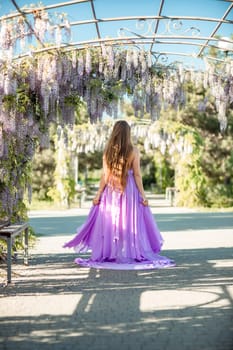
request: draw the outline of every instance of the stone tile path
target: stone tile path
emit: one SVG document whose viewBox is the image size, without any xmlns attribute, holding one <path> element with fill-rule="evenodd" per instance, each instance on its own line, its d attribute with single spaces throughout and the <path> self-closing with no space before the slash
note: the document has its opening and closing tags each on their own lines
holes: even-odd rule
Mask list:
<svg viewBox="0 0 233 350">
<path fill-rule="evenodd" d="M 62 248 L 63 243 L 71 237 L 76 229 L 85 219 L 89 207 L 60 212 L 30 212 L 30 222 L 38 234 L 38 240 L 31 252 L 30 266 L 26 267 L 21 264 L 21 257 L 13 267 L 13 283 L 5 287 L 5 265 L 0 266 L 0 349 L 5 350 L 45 350 L 50 349 L 61 350 L 65 349 L 90 350 L 198 350 L 233 350 L 233 212 L 199 212 L 163 206 L 156 207 L 152 209 L 165 241 L 162 253 L 176 260 L 177 266 L 171 269 L 143 271 L 123 271 L 97 270 L 79 267 L 72 262 L 76 255 L 71 251 Z"/>
</svg>

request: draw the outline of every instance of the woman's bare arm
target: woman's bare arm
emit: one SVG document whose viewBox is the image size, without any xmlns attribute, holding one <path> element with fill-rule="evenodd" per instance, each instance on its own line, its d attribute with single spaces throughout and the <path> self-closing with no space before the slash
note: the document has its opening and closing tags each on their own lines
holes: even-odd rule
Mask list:
<svg viewBox="0 0 233 350">
<path fill-rule="evenodd" d="M 107 173 L 107 169 L 104 155 L 103 158 L 103 169 L 100 180 L 99 187 L 99 188 L 94 199 L 93 198 L 93 203 L 94 205 L 98 205 L 100 202 L 101 195 L 104 190 L 105 186 L 106 188 Z"/>
<path fill-rule="evenodd" d="M 138 150 L 136 149 L 138 148 L 134 148 L 134 156 L 132 165 L 135 181 L 138 189 L 142 197 L 143 203 L 144 205 L 148 205 L 148 202 L 146 198 L 143 186 L 141 173 L 140 166 L 140 155 Z"/>
</svg>

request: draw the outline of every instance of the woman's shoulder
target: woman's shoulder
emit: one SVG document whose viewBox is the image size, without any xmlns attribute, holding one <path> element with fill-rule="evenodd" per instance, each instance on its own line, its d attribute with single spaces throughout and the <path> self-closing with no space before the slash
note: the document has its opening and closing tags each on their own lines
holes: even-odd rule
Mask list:
<svg viewBox="0 0 233 350">
<path fill-rule="evenodd" d="M 129 162 L 131 165 L 131 167 L 133 163 L 139 156 L 139 152 L 137 147 L 135 146 L 134 145 L 131 153 Z"/>
</svg>

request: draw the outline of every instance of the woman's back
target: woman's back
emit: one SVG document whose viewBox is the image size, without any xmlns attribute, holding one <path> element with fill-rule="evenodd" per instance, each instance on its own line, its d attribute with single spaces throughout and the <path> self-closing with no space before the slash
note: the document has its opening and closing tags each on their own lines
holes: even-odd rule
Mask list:
<svg viewBox="0 0 233 350">
<path fill-rule="evenodd" d="M 124 121 L 119 121 L 115 125 L 111 136 L 104 153 L 103 158 L 103 171 L 100 182 L 99 189 L 93 201 L 94 206 L 92 207 L 86 222 L 78 231 L 77 235 L 69 242 L 64 246 L 71 247 L 75 247 L 76 252 L 84 252 L 89 249 L 92 251 L 90 259 L 81 258 L 77 258 L 76 261 L 79 265 L 100 268 L 129 269 L 140 269 L 157 268 L 173 266 L 174 262 L 167 258 L 158 255 L 162 245 L 163 239 L 158 229 L 145 197 L 140 169 L 140 157 L 138 149 L 131 144 L 130 137 L 130 126 Z"/>
<path fill-rule="evenodd" d="M 114 189 L 119 190 L 123 192 L 122 189 L 121 178 L 109 168 L 107 163 L 105 153 L 103 156 L 103 167 L 105 180 L 106 184 Z M 127 183 L 128 172 L 132 170 L 134 174 L 138 174 L 140 170 L 138 167 L 139 162 L 138 161 L 139 153 L 136 147 L 133 147 L 133 148 L 127 158 L 127 159 L 123 160 L 126 164 L 125 166 L 126 180 Z"/>
</svg>

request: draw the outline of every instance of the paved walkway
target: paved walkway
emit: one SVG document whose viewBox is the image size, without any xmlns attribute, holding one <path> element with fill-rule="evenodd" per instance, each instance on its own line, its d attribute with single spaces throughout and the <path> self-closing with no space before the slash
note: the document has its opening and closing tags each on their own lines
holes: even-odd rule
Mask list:
<svg viewBox="0 0 233 350">
<path fill-rule="evenodd" d="M 233 213 L 198 212 L 177 208 L 159 207 L 154 203 L 153 212 L 165 240 L 163 254 L 176 260 L 177 267 L 163 270 L 126 271 L 97 270 L 86 268 L 80 268 L 73 263 L 75 255 L 72 251 L 61 249 L 63 243 L 71 237 L 76 227 L 84 221 L 89 208 L 59 212 L 30 212 L 30 222 L 38 233 L 38 242 L 31 252 L 30 266 L 26 267 L 19 262 L 13 265 L 13 283 L 4 288 L 5 266 L 0 267 L 1 296 L 0 303 L 0 342 L 2 350 L 39 350 L 50 349 L 63 350 L 67 349 L 88 350 L 147 350 L 151 349 L 166 350 L 233 350 L 233 342 Z"/>
</svg>

